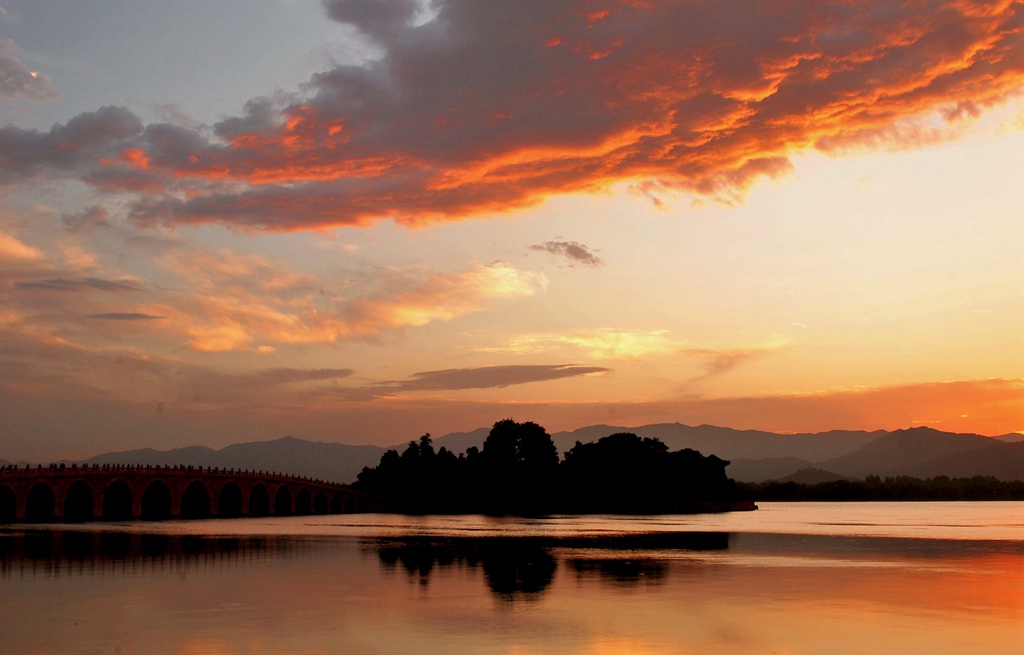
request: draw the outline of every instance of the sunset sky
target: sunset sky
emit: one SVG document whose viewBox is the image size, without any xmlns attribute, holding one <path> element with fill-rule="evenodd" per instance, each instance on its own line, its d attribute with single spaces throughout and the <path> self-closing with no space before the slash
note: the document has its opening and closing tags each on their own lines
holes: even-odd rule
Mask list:
<svg viewBox="0 0 1024 655">
<path fill-rule="evenodd" d="M 594 424 L 701 423 L 779 431 L 928 427 L 995 435 L 1024 430 L 1024 2 L 1017 0 L 800 1 L 756 0 L 428 0 L 0 0 L 0 458 L 11 460 L 86 456 L 109 450 L 227 444 L 281 437 L 385 445 L 482 427 L 502 418 L 537 421 L 551 432 Z"/>
</svg>

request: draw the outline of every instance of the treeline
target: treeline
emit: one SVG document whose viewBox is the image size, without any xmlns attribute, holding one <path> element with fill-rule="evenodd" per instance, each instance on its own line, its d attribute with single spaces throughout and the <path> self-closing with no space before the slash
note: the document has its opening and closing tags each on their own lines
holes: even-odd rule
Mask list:
<svg viewBox="0 0 1024 655">
<path fill-rule="evenodd" d="M 476 513 L 533 515 L 556 513 L 667 513 L 728 509 L 728 503 L 736 499 L 736 484 L 724 473 L 727 461 L 689 449 L 671 452 L 662 441 L 626 433 L 614 434 L 589 444 L 578 443 L 561 459 L 547 430 L 532 422 L 519 423 L 507 418 L 494 424 L 481 449 L 472 447 L 459 456 L 443 447 L 435 450 L 429 433 L 409 444 L 401 454 L 394 450 L 385 452 L 376 468 L 364 467 L 355 485 L 357 489 L 383 497 L 395 511 L 410 513 Z"/>
<path fill-rule="evenodd" d="M 808 484 L 772 481 L 757 483 L 738 483 L 740 494 L 762 501 L 954 501 L 961 500 L 984 501 L 1024 500 L 1024 481 L 1002 481 L 992 476 L 978 476 L 966 478 L 952 478 L 944 476 L 923 479 L 906 476 L 889 477 L 869 476 L 863 480 L 840 480 Z"/>
</svg>

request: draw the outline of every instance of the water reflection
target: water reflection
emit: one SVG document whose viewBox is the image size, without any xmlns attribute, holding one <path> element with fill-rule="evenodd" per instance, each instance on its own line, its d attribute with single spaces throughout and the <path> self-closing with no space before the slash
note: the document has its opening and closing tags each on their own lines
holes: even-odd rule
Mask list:
<svg viewBox="0 0 1024 655">
<path fill-rule="evenodd" d="M 678 531 L 652 534 L 616 532 L 617 522 L 589 518 L 575 535 L 566 526 L 553 531 L 542 525 L 533 534 L 469 536 L 482 521 L 445 518 L 443 535 L 424 519 L 401 534 L 385 531 L 330 535 L 310 518 L 318 535 L 284 534 L 286 528 L 307 526 L 307 519 L 264 523 L 256 521 L 162 524 L 154 535 L 145 524 L 127 524 L 122 532 L 85 529 L 75 532 L 34 527 L 0 532 L 0 652 L 28 654 L 144 652 L 159 655 L 289 655 L 307 653 L 462 655 L 646 653 L 818 653 L 909 652 L 1019 655 L 1024 638 L 1024 540 L 964 540 Z M 233 537 L 211 533 L 230 527 Z"/>
<path fill-rule="evenodd" d="M 483 539 L 437 542 L 424 539 L 411 540 L 367 542 L 364 547 L 376 551 L 382 566 L 389 571 L 400 566 L 422 586 L 427 586 L 432 573 L 438 568 L 442 569 L 455 566 L 472 569 L 481 568 L 490 592 L 505 600 L 534 600 L 548 589 L 558 566 L 549 546 L 532 539 Z"/>
<path fill-rule="evenodd" d="M 670 570 L 664 558 L 666 553 L 688 551 L 724 551 L 730 546 L 728 533 L 657 533 L 591 537 L 480 537 L 450 538 L 422 537 L 359 539 L 359 550 L 376 556 L 383 571 L 404 571 L 409 579 L 425 589 L 435 573 L 454 567 L 480 572 L 491 595 L 503 601 L 529 601 L 539 599 L 550 587 L 561 561 L 580 579 L 596 577 L 618 586 L 656 583 L 665 579 Z M 231 537 L 209 535 L 99 531 L 26 530 L 22 532 L 0 533 L 0 576 L 27 572 L 59 575 L 62 571 L 115 570 L 136 572 L 172 565 L 183 570 L 191 566 L 260 560 L 277 555 L 329 550 L 335 539 L 266 536 Z M 643 555 L 654 552 L 662 553 L 660 559 Z"/>
<path fill-rule="evenodd" d="M 669 572 L 669 564 L 665 560 L 648 558 L 632 558 L 626 559 L 612 558 L 574 559 L 567 560 L 567 564 L 576 574 L 579 579 L 595 576 L 611 584 L 623 586 L 632 586 L 640 584 L 655 585 L 664 583 L 667 579 Z"/>
<path fill-rule="evenodd" d="M 161 567 L 169 563 L 186 568 L 192 565 L 266 558 L 269 553 L 301 549 L 303 541 L 260 537 L 223 537 L 194 535 L 147 534 L 143 533 L 42 530 L 28 530 L 14 533 L 0 533 L 0 577 L 26 572 L 58 574 L 63 571 L 122 570 L 127 566 L 136 571 L 151 567 Z"/>
<path fill-rule="evenodd" d="M 652 584 L 664 579 L 669 572 L 666 561 L 639 555 L 646 552 L 701 551 L 719 551 L 728 549 L 729 535 L 725 533 L 656 533 L 592 537 L 494 537 L 448 538 L 420 537 L 400 539 L 368 539 L 363 541 L 364 550 L 376 552 L 383 568 L 391 572 L 400 568 L 423 588 L 429 584 L 432 573 L 439 569 L 454 567 L 482 569 L 485 581 L 491 593 L 504 601 L 536 600 L 550 587 L 561 557 L 578 578 L 598 577 L 617 585 Z"/>
</svg>

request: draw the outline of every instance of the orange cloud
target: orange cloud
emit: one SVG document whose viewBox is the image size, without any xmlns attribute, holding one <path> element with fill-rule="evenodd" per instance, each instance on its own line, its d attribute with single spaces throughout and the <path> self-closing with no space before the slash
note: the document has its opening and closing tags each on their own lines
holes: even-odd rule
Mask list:
<svg viewBox="0 0 1024 655">
<path fill-rule="evenodd" d="M 964 123 L 1019 93 L 1024 83 L 1024 48 L 1020 48 L 1021 3 L 935 0 L 899 4 L 878 0 L 850 3 L 748 1 L 727 3 L 600 1 L 581 11 L 570 2 L 531 3 L 510 16 L 504 9 L 461 0 L 437 0 L 433 20 L 414 24 L 409 3 L 363 12 L 338 1 L 325 3 L 331 18 L 352 24 L 379 45 L 384 55 L 362 66 L 338 66 L 317 74 L 302 86 L 304 101 L 286 106 L 253 99 L 243 114 L 217 123 L 213 140 L 197 129 L 167 124 L 144 126 L 127 111 L 108 107 L 76 118 L 46 133 L 0 128 L 0 149 L 6 160 L 0 181 L 38 174 L 76 176 L 103 190 L 136 194 L 131 216 L 140 221 L 175 223 L 217 222 L 238 227 L 283 230 L 363 224 L 388 217 L 412 225 L 517 209 L 539 203 L 552 194 L 595 191 L 616 183 L 651 184 L 729 201 L 763 178 L 787 174 L 793 154 L 813 148 L 833 155 L 864 149 L 915 147 L 961 134 Z"/>
<path fill-rule="evenodd" d="M 519 335 L 511 338 L 502 346 L 480 349 L 484 352 L 511 352 L 519 354 L 533 354 L 552 351 L 567 347 L 578 350 L 593 359 L 628 360 L 652 357 L 681 356 L 695 357 L 702 360 L 705 373 L 697 379 L 704 379 L 725 373 L 744 361 L 789 347 L 794 343 L 791 338 L 777 334 L 757 343 L 741 345 L 697 345 L 674 336 L 668 330 L 635 330 L 612 328 L 602 328 L 593 330 L 562 333 L 539 333 Z"/>
<path fill-rule="evenodd" d="M 356 285 L 370 288 L 346 290 L 344 296 L 321 288 L 322 282 L 304 274 L 283 270 L 281 266 L 260 256 L 220 251 L 212 253 L 172 255 L 165 262 L 167 267 L 190 280 L 197 293 L 176 307 L 149 307 L 145 313 L 169 317 L 159 328 L 187 335 L 189 348 L 203 352 L 221 352 L 243 350 L 273 351 L 272 345 L 332 343 L 353 339 L 374 339 L 386 332 L 419 327 L 435 321 L 446 321 L 481 309 L 494 300 L 531 296 L 545 289 L 547 281 L 540 273 L 518 270 L 502 263 L 479 265 L 459 273 L 445 274 L 423 268 L 393 269 L 375 272 L 372 280 Z"/>
<path fill-rule="evenodd" d="M 36 248 L 26 244 L 10 234 L 0 231 L 0 272 L 9 268 L 16 268 L 21 269 L 27 267 L 39 265 L 45 263 L 45 258 L 42 252 Z"/>
</svg>

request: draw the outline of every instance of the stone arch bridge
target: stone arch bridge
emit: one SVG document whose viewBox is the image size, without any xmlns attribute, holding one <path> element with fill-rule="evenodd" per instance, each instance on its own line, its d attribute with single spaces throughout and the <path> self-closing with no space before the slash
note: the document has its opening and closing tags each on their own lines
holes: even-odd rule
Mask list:
<svg viewBox="0 0 1024 655">
<path fill-rule="evenodd" d="M 108 465 L 77 466 L 51 465 L 37 468 L 0 467 L 0 523 L 24 521 L 31 522 L 192 518 L 217 518 L 351 513 L 377 509 L 373 498 L 344 485 L 272 473 L 186 466 L 171 467 Z"/>
</svg>

